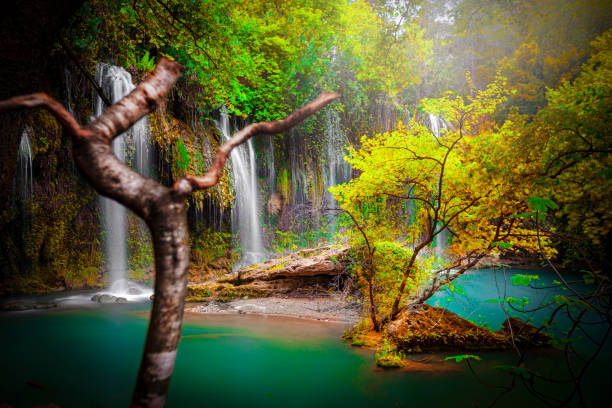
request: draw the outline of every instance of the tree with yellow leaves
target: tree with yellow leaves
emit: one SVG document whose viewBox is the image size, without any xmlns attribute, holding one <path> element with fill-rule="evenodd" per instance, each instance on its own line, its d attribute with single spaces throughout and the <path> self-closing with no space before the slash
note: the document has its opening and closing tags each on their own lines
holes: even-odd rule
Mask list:
<svg viewBox="0 0 612 408">
<path fill-rule="evenodd" d="M 424 126 L 414 121 L 405 125 L 400 123 L 395 131 L 362 138 L 360 148 L 351 152 L 346 158 L 359 173 L 358 177 L 345 184 L 331 189 L 344 210 L 351 214 L 355 225 L 359 224 L 371 242 L 390 240 L 403 240 L 403 244 L 412 248 L 411 255 L 403 269 L 397 293 L 392 302 L 389 315 L 380 317 L 382 322 L 396 315 L 404 303 L 423 303 L 440 287 L 450 282 L 478 263 L 485 255 L 521 251 L 534 253 L 543 250 L 549 255 L 553 252 L 548 238 L 537 234 L 536 225 L 529 216 L 532 193 L 527 177 L 534 172 L 529 161 L 519 161 L 515 148 L 521 135 L 510 120 L 499 128 L 491 119 L 495 110 L 506 98 L 504 94 L 505 80 L 500 77 L 483 91 L 473 91 L 471 96 L 448 95 L 437 100 L 424 100 L 422 104 L 425 110 L 443 116 L 450 127 L 437 136 Z M 414 276 L 418 263 L 432 243 L 445 230 L 452 235 L 448 262 L 439 270 L 433 270 L 408 292 L 408 283 Z M 407 207 L 411 209 L 405 217 L 398 216 Z"/>
</svg>

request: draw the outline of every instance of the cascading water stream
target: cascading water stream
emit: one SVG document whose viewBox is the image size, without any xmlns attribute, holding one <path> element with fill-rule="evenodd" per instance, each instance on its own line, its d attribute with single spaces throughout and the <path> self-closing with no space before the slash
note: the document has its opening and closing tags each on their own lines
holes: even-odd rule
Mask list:
<svg viewBox="0 0 612 408">
<path fill-rule="evenodd" d="M 230 156 L 236 195 L 235 205 L 232 210 L 232 231 L 238 233 L 241 250 L 241 260 L 234 265 L 234 269 L 260 262 L 265 256 L 263 246 L 262 233 L 259 218 L 260 208 L 258 194 L 258 183 L 256 169 L 256 157 L 252 139 L 233 149 Z M 220 120 L 214 122 L 225 140 L 230 140 L 230 124 L 227 109 L 222 107 Z"/>
<path fill-rule="evenodd" d="M 110 273 L 110 292 L 114 295 L 125 297 L 129 299 L 143 295 L 143 290 L 137 284 L 128 281 L 128 250 L 127 241 L 128 237 L 126 208 L 117 202 L 107 197 L 101 197 L 101 204 L 104 238 L 104 249 L 107 269 Z M 148 177 L 152 176 L 154 172 L 152 166 L 153 162 L 148 119 L 147 116 L 135 124 L 131 129 L 115 138 L 111 144 L 112 151 L 120 161 L 127 162 L 126 148 L 128 143 L 134 143 L 134 166 L 136 171 Z M 135 88 L 130 74 L 123 68 L 103 63 L 98 63 L 96 78 L 100 87 L 112 103 L 116 103 L 129 93 Z M 104 112 L 104 105 L 100 96 L 96 95 L 94 101 L 94 114 L 97 118 Z"/>
<path fill-rule="evenodd" d="M 445 254 L 449 233 L 445 227 L 434 239 L 433 244 L 435 257 L 442 263 L 445 258 Z M 442 131 L 447 129 L 446 125 L 443 119 L 440 118 L 433 114 L 429 114 L 430 129 L 437 139 L 442 136 Z M 440 222 L 436 227 L 436 231 L 440 229 Z"/>
<path fill-rule="evenodd" d="M 438 138 L 441 136 L 441 131 L 447 129 L 445 122 L 440 118 L 433 114 L 429 114 L 430 129 L 434 135 Z"/>
<path fill-rule="evenodd" d="M 70 70 L 65 65 L 64 70 L 64 78 L 66 93 L 66 108 L 73 117 L 75 116 L 75 113 L 72 107 L 72 76 Z"/>
<path fill-rule="evenodd" d="M 16 187 L 19 192 L 20 199 L 25 203 L 31 203 L 33 195 L 32 155 L 32 151 L 28 133 L 28 128 L 26 127 L 22 133 L 18 153 L 18 159 L 17 174 Z"/>
<path fill-rule="evenodd" d="M 352 177 L 352 168 L 344 159 L 346 141 L 346 137 L 341 128 L 340 119 L 337 112 L 329 108 L 326 113 L 326 141 L 325 158 L 326 164 L 324 172 L 324 202 L 327 208 L 336 208 L 338 205 L 333 195 L 328 191 L 330 187 L 350 181 Z M 332 236 L 335 233 L 337 228 L 337 213 L 330 212 L 329 216 L 332 220 L 329 231 Z"/>
</svg>

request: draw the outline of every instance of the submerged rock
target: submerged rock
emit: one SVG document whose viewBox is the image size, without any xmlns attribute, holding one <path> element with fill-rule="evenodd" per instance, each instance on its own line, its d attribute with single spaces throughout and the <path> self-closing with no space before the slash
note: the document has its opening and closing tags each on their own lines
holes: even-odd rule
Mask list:
<svg viewBox="0 0 612 408">
<path fill-rule="evenodd" d="M 520 347 L 541 347 L 551 345 L 552 337 L 530 324 L 516 317 L 510 317 L 502 323 L 502 328 L 496 332 L 496 334 L 512 340 Z"/>
<path fill-rule="evenodd" d="M 536 328 L 518 318 L 511 318 L 505 321 L 502 329 L 494 333 L 469 321 L 446 309 L 423 304 L 408 306 L 401 310 L 397 318 L 388 324 L 387 333 L 390 339 L 402 350 L 408 352 L 437 351 L 501 350 L 512 349 L 515 345 L 523 348 L 549 346 L 551 338 L 547 334 L 539 332 Z M 508 328 L 512 326 L 512 334 Z"/>
<path fill-rule="evenodd" d="M 37 309 L 49 309 L 57 307 L 57 303 L 53 302 L 43 302 L 21 301 L 15 301 L 0 305 L 0 311 L 21 311 Z"/>
<path fill-rule="evenodd" d="M 452 312 L 442 308 L 422 304 L 410 306 L 402 309 L 396 319 L 389 323 L 386 331 L 389 336 L 398 347 L 407 352 L 436 351 L 450 351 L 496 349 L 502 349 L 507 348 L 503 339 L 486 329 L 476 325 Z"/>
<path fill-rule="evenodd" d="M 119 297 L 108 294 L 96 294 L 91 297 L 92 301 L 105 304 L 108 303 L 127 303 L 128 301 L 127 299 L 123 297 Z"/>
<path fill-rule="evenodd" d="M 58 307 L 57 303 L 51 302 L 37 302 L 35 303 L 34 304 L 34 309 L 49 309 Z"/>
</svg>

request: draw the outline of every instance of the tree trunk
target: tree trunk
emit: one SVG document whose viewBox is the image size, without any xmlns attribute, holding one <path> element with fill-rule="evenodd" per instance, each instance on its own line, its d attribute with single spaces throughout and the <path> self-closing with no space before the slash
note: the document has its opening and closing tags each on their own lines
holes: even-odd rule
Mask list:
<svg viewBox="0 0 612 408">
<path fill-rule="evenodd" d="M 81 173 L 98 192 L 123 204 L 144 220 L 150 228 L 154 246 L 156 275 L 154 301 L 142 359 L 132 402 L 133 407 L 161 407 L 165 404 L 181 332 L 189 263 L 189 240 L 186 215 L 186 199 L 193 191 L 209 188 L 217 184 L 224 168 L 225 162 L 232 149 L 257 134 L 273 134 L 285 132 L 337 98 L 339 94 L 323 92 L 314 100 L 282 120 L 252 124 L 237 132 L 217 150 L 213 164 L 203 177 L 188 175 L 180 178 L 170 189 L 133 171 L 113 154 L 110 144 L 112 140 L 154 109 L 159 104 L 182 73 L 183 66 L 164 57 L 154 71 L 127 96 L 109 108 L 93 122 L 84 127 L 80 126 L 62 104 L 42 93 L 16 97 L 0 102 L 0 111 L 8 111 L 23 108 L 43 107 L 52 113 L 72 138 L 74 159 Z"/>
<path fill-rule="evenodd" d="M 155 293 L 144 351 L 132 400 L 132 407 L 163 407 L 173 370 L 178 345 L 180 338 L 187 283 L 189 260 L 188 232 L 186 215 L 187 211 L 184 199 L 176 200 L 172 198 L 159 204 L 158 211 L 148 223 L 152 233 L 155 257 L 155 268 L 156 272 Z"/>
</svg>

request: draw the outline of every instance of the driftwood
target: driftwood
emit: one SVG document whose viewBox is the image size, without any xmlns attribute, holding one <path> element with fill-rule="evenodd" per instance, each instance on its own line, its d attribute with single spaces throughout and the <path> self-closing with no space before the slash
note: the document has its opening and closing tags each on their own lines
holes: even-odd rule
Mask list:
<svg viewBox="0 0 612 408">
<path fill-rule="evenodd" d="M 74 159 L 81 173 L 98 192 L 123 204 L 144 220 L 151 231 L 155 256 L 155 295 L 142 359 L 132 401 L 132 407 L 159 407 L 164 406 L 174 365 L 182 324 L 189 263 L 188 233 L 186 215 L 186 198 L 192 192 L 214 186 L 221 176 L 226 160 L 233 148 L 255 135 L 281 133 L 296 125 L 338 97 L 336 93 L 322 93 L 316 99 L 281 121 L 251 124 L 235 134 L 218 149 L 212 167 L 201 177 L 189 175 L 180 178 L 172 187 L 168 188 L 133 171 L 113 154 L 110 144 L 113 139 L 128 129 L 141 118 L 155 109 L 181 75 L 183 66 L 164 57 L 152 73 L 128 95 L 110 107 L 98 119 L 82 127 L 60 103 L 43 93 L 16 97 L 0 102 L 0 111 L 41 107 L 49 111 L 61 124 L 72 139 Z"/>
</svg>

